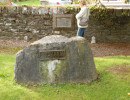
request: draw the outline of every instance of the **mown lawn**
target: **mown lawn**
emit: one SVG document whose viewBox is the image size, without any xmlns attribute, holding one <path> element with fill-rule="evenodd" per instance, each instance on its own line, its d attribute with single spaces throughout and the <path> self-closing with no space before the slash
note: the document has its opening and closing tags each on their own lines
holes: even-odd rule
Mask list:
<svg viewBox="0 0 130 100">
<path fill-rule="evenodd" d="M 128 71 L 130 71 L 130 61 L 130 56 L 124 57 L 126 56 L 106 57 L 98 57 L 94 59 L 95 61 L 96 67 L 99 74 L 99 78 L 95 81 L 91 83 L 59 83 L 58 85 L 52 84 L 43 84 L 45 83 L 37 84 L 30 83 L 26 84 L 17 84 L 13 79 L 13 71 L 15 59 L 15 57 L 14 55 L 4 54 L 0 54 L 0 100 L 128 100 L 130 99 L 130 95 L 127 94 L 130 93 L 130 73 L 127 73 L 127 72 Z M 125 67 L 127 64 L 126 70 L 127 70 L 126 72 L 114 73 L 115 72 L 108 71 L 107 69 L 112 66 L 121 66 Z"/>
<path fill-rule="evenodd" d="M 29 0 L 25 1 L 15 2 L 16 4 L 20 5 L 24 5 L 35 6 L 33 5 L 37 6 L 41 5 L 41 4 L 40 0 Z"/>
</svg>

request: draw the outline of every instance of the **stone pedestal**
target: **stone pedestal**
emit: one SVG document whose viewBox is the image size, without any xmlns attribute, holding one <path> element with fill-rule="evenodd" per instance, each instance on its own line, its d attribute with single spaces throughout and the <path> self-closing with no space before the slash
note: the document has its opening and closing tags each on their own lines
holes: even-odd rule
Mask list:
<svg viewBox="0 0 130 100">
<path fill-rule="evenodd" d="M 90 48 L 85 38 L 79 37 L 75 37 L 69 38 L 59 35 L 54 35 L 50 36 L 47 36 L 29 45 L 29 46 L 22 50 L 17 53 L 16 56 L 14 71 L 14 78 L 16 82 L 42 82 L 46 83 L 65 82 L 91 82 L 91 81 L 96 79 L 97 77 L 96 69 L 95 66 L 92 53 Z"/>
</svg>

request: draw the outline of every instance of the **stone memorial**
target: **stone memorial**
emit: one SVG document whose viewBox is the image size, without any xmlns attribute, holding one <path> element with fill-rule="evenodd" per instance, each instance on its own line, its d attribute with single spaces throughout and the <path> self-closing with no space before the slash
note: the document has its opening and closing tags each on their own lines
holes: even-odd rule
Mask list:
<svg viewBox="0 0 130 100">
<path fill-rule="evenodd" d="M 50 36 L 47 36 L 31 44 L 27 47 L 22 50 L 19 51 L 16 55 L 14 70 L 14 77 L 15 81 L 19 83 L 24 82 L 40 82 L 47 83 L 66 82 L 90 82 L 96 79 L 97 79 L 97 74 L 94 62 L 92 53 L 90 47 L 89 47 L 86 39 L 85 38 L 76 36 L 77 37 L 68 38 L 64 36 L 58 35 L 54 35 Z"/>
<path fill-rule="evenodd" d="M 74 30 L 74 15 L 72 14 L 53 14 L 53 30 L 72 30 L 70 31 Z"/>
</svg>

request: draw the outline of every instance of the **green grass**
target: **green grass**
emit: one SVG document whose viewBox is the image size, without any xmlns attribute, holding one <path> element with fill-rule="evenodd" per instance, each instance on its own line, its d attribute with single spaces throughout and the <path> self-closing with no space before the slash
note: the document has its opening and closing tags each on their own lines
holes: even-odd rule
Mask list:
<svg viewBox="0 0 130 100">
<path fill-rule="evenodd" d="M 23 49 L 25 47 L 19 47 L 15 48 L 17 47 L 13 47 L 9 46 L 11 47 L 7 46 L 1 46 L 0 49 L 0 53 L 5 53 L 12 54 L 16 54 L 17 51 L 18 53 L 18 51 Z"/>
<path fill-rule="evenodd" d="M 129 100 L 130 98 L 130 96 L 127 94 L 130 93 L 130 73 L 122 75 L 123 74 L 116 74 L 108 71 L 105 69 L 112 66 L 123 65 L 130 65 L 130 56 L 124 57 L 126 56 L 109 57 L 105 57 L 103 58 L 99 57 L 95 58 L 95 62 L 97 70 L 99 74 L 99 79 L 91 83 L 60 83 L 56 86 L 55 84 L 43 84 L 45 83 L 37 84 L 18 84 L 14 82 L 13 77 L 13 71 L 15 59 L 15 57 L 14 55 L 4 54 L 0 54 L 0 100 Z M 123 77 L 126 76 L 128 77 Z"/>
<path fill-rule="evenodd" d="M 4 6 L 8 4 L 4 2 L 0 2 L 0 6 Z"/>
<path fill-rule="evenodd" d="M 28 1 L 15 2 L 15 3 L 19 5 L 23 5 L 34 6 L 34 5 L 37 6 L 41 5 L 40 0 L 26 0 Z"/>
</svg>

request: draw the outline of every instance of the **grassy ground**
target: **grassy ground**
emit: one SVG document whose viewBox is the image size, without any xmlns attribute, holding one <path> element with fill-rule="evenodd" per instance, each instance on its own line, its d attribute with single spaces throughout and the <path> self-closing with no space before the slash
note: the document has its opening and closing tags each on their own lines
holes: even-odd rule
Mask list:
<svg viewBox="0 0 130 100">
<path fill-rule="evenodd" d="M 28 1 L 15 2 L 16 4 L 21 5 L 27 5 L 31 6 L 34 5 L 38 6 L 41 5 L 40 0 L 26 0 Z"/>
<path fill-rule="evenodd" d="M 124 57 L 126 56 L 108 57 L 101 58 L 99 57 L 95 58 L 95 62 L 97 70 L 99 74 L 99 78 L 95 81 L 91 83 L 59 83 L 57 87 L 55 84 L 43 84 L 45 83 L 37 84 L 18 84 L 14 82 L 13 77 L 14 59 L 15 59 L 14 55 L 4 54 L 0 54 L 0 100 L 126 100 L 130 99 L 130 96 L 127 94 L 130 93 L 130 56 Z M 111 66 L 115 67 L 117 66 L 121 66 L 118 68 L 124 68 L 128 71 L 123 71 L 121 70 L 117 72 L 119 73 L 114 73 L 110 68 Z"/>
</svg>

